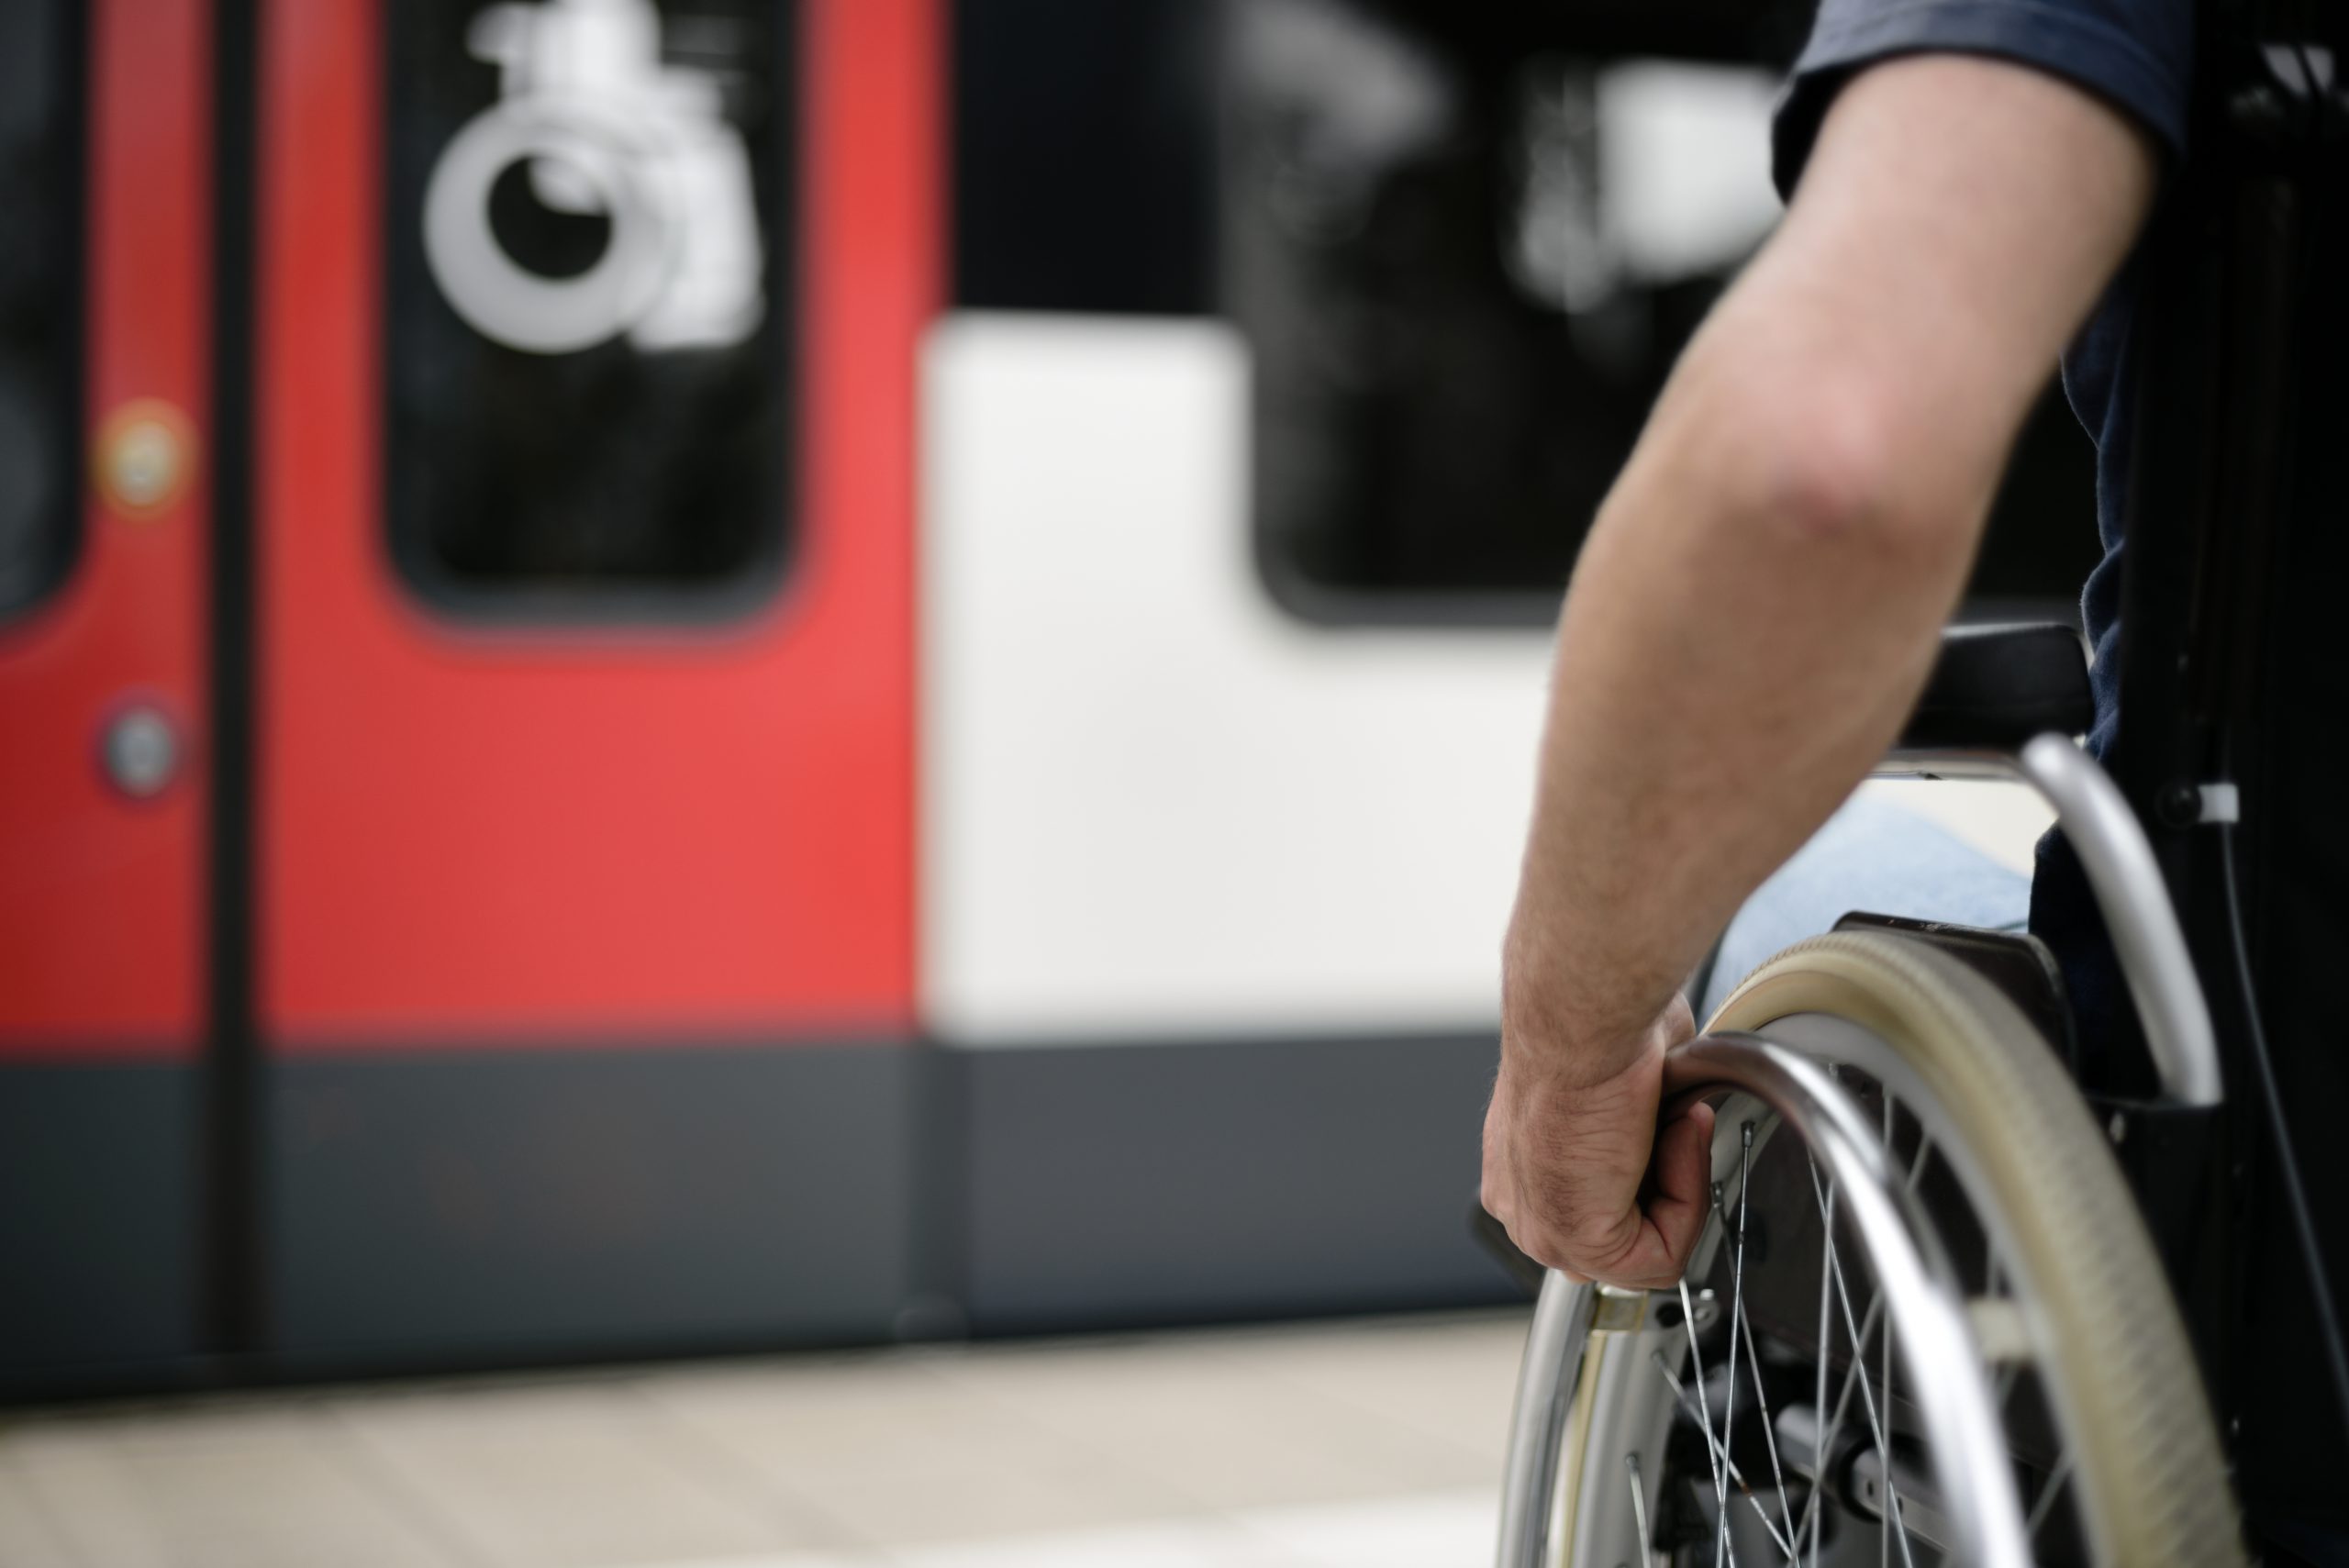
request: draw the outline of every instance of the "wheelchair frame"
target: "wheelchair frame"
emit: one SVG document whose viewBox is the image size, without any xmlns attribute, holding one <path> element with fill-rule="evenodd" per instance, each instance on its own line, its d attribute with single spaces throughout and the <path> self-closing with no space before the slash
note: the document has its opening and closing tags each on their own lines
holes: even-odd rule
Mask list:
<svg viewBox="0 0 2349 1568">
<path fill-rule="evenodd" d="M 2087 867 L 2142 1018 L 2160 1089 L 2158 1106 L 2206 1113 L 2224 1103 L 2217 1040 L 2185 937 L 2144 829 L 2110 777 L 2067 734 L 2042 731 L 2015 751 L 1899 752 L 1882 772 L 1909 777 L 2020 777 L 2042 793 Z M 1716 1080 L 1753 1093 L 1791 1121 L 1815 1130 L 1822 1156 L 1879 1255 L 1895 1261 L 1882 1281 L 1903 1332 L 1920 1383 L 1927 1368 L 1966 1354 L 1963 1330 L 1907 1247 L 1891 1218 L 1899 1203 L 1895 1176 L 1864 1128 L 1843 1128 L 1844 1102 L 1822 1073 L 1765 1041 L 1706 1037 L 1682 1050 L 1690 1064 Z M 1497 1562 L 1499 1568 L 1537 1568 L 1544 1562 L 1561 1442 L 1578 1383 L 1580 1359 L 1598 1309 L 1601 1288 L 1553 1272 L 1543 1280 L 1521 1370 L 1508 1451 Z M 1955 1389 L 1961 1416 L 1947 1487 L 2010 1487 L 1993 1417 L 1962 1385 Z M 1994 1516 L 1960 1520 L 1970 1532 L 1962 1562 L 2028 1565 L 2027 1544 L 1998 1532 Z"/>
</svg>

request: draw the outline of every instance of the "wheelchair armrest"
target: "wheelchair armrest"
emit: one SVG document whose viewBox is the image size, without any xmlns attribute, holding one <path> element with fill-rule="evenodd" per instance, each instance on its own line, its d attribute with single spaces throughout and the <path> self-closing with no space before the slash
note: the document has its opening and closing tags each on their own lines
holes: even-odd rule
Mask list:
<svg viewBox="0 0 2349 1568">
<path fill-rule="evenodd" d="M 1896 746 L 1898 751 L 2011 750 L 2043 732 L 2079 735 L 2092 725 L 2094 710 L 2083 639 L 2067 625 L 2045 625 L 1947 628 L 1930 679 Z"/>
<path fill-rule="evenodd" d="M 2211 1016 L 2162 871 L 2138 816 L 2099 764 L 2073 740 L 2094 720 L 2083 640 L 2067 626 L 1949 628 L 1917 709 L 1879 773 L 1935 777 L 2019 777 L 2032 785 L 2054 810 L 2059 827 L 2077 851 L 2119 955 L 2165 1097 L 2180 1106 L 2207 1106 L 2221 1103 L 2223 1085 Z"/>
</svg>

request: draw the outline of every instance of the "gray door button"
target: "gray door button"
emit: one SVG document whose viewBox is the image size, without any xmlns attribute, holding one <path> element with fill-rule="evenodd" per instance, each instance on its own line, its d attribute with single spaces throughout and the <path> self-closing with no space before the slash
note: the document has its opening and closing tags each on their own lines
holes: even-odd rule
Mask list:
<svg viewBox="0 0 2349 1568">
<path fill-rule="evenodd" d="M 103 763 L 109 781 L 127 796 L 141 799 L 155 797 L 173 782 L 180 766 L 181 744 L 173 724 L 161 711 L 151 706 L 141 705 L 124 707 L 106 728 L 102 743 Z"/>
</svg>

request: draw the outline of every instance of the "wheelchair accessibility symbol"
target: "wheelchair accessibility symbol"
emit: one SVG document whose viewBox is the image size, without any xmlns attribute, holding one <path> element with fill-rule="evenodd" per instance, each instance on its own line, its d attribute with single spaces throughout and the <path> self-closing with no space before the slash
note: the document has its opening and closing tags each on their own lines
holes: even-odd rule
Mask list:
<svg viewBox="0 0 2349 1568">
<path fill-rule="evenodd" d="M 496 4 L 475 16 L 467 34 L 468 52 L 500 68 L 500 98 L 460 128 L 435 163 L 424 198 L 423 235 L 429 271 L 453 310 L 480 334 L 516 350 L 550 356 L 584 350 L 623 335 L 641 351 L 727 347 L 751 337 L 763 317 L 763 254 L 748 153 L 740 132 L 723 117 L 719 80 L 710 72 L 662 64 L 660 17 L 650 0 L 546 0 L 541 4 Z M 551 212 L 606 217 L 609 237 L 593 262 L 575 276 L 552 277 L 518 261 L 499 238 L 490 214 L 493 187 L 514 166 L 526 163 L 531 195 Z"/>
</svg>

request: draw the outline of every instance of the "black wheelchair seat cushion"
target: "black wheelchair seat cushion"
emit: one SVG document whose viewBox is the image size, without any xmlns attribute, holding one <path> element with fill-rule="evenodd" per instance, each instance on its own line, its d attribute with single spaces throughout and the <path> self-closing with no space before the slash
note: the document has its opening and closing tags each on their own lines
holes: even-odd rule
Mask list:
<svg viewBox="0 0 2349 1568">
<path fill-rule="evenodd" d="M 1938 657 L 1925 688 L 1897 745 L 1903 751 L 2014 748 L 2042 733 L 2082 734 L 2093 722 L 2094 709 L 2084 641 L 2076 628 L 2059 624 L 1952 628 L 1944 631 Z"/>
</svg>

